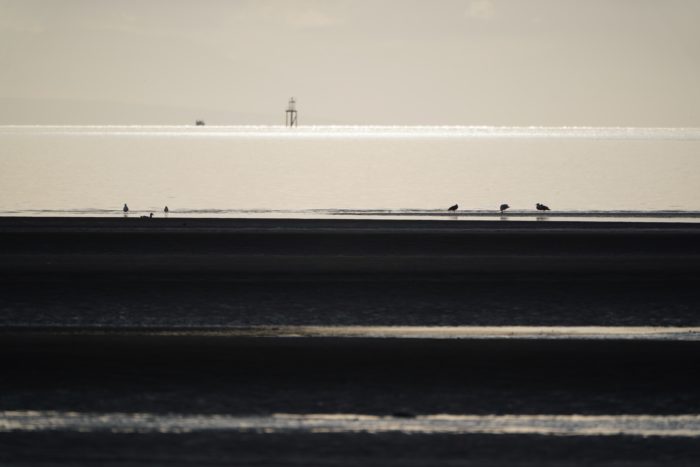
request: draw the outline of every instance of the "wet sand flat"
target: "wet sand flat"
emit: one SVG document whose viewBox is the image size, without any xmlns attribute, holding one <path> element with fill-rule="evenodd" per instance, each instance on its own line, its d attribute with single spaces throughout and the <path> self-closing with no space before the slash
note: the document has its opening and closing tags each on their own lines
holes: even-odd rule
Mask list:
<svg viewBox="0 0 700 467">
<path fill-rule="evenodd" d="M 238 337 L 183 332 L 179 333 L 113 332 L 109 330 L 57 332 L 50 330 L 3 331 L 1 341 L 4 375 L 1 410 L 70 410 L 94 412 L 128 412 L 238 414 L 301 413 L 417 414 L 588 414 L 611 415 L 636 414 L 700 414 L 700 393 L 696 390 L 700 375 L 700 344 L 696 341 L 652 340 L 520 339 L 446 339 L 330 337 Z"/>
<path fill-rule="evenodd" d="M 249 338 L 188 334 L 134 334 L 114 332 L 61 332 L 29 330 L 22 333 L 5 331 L 0 340 L 3 368 L 0 420 L 0 460 L 21 465 L 45 465 L 110 463 L 118 465 L 224 465 L 232 463 L 263 465 L 355 464 L 384 465 L 503 465 L 586 465 L 592 462 L 619 465 L 694 465 L 700 454 L 691 424 L 700 414 L 698 391 L 700 356 L 697 342 L 671 341 L 502 339 L 498 340 L 318 338 Z"/>
<path fill-rule="evenodd" d="M 15 280 L 57 279 L 65 274 L 90 278 L 188 279 L 217 280 L 298 280 L 305 277 L 315 281 L 327 278 L 354 279 L 369 275 L 374 279 L 417 278 L 427 280 L 466 279 L 471 280 L 504 278 L 509 280 L 556 279 L 564 275 L 578 278 L 611 279 L 626 277 L 677 280 L 700 277 L 700 225 L 684 224 L 542 222 L 538 223 L 419 221 L 226 219 L 168 219 L 2 218 L 0 222 L 0 277 Z"/>
<path fill-rule="evenodd" d="M 589 465 L 696 465 L 700 455 L 694 426 L 700 413 L 700 340 L 700 227 L 691 224 L 534 222 L 528 223 L 494 222 L 232 219 L 122 219 L 0 218 L 0 363 L 0 463 L 12 465 L 230 465 Z"/>
<path fill-rule="evenodd" d="M 374 466 L 453 466 L 474 465 L 492 467 L 507 465 L 520 467 L 590 465 L 639 466 L 696 466 L 699 454 L 697 438 L 674 438 L 609 436 L 603 437 L 567 437 L 524 435 L 483 435 L 357 434 L 318 434 L 310 435 L 294 433 L 277 434 L 235 433 L 221 431 L 184 434 L 117 434 L 61 432 L 42 432 L 27 434 L 0 434 L 0 460 L 8 465 L 60 466 L 68 465 L 191 466 L 211 465 L 300 466 L 332 465 L 341 467 L 361 465 Z"/>
<path fill-rule="evenodd" d="M 362 280 L 278 281 L 181 281 L 95 280 L 7 281 L 0 283 L 0 308 L 4 326 L 112 328 L 168 328 L 290 326 L 635 326 L 690 327 L 700 326 L 700 289 L 691 281 L 586 281 L 558 280 L 555 284 L 527 281 L 483 281 L 371 280 L 366 277 Z"/>
</svg>

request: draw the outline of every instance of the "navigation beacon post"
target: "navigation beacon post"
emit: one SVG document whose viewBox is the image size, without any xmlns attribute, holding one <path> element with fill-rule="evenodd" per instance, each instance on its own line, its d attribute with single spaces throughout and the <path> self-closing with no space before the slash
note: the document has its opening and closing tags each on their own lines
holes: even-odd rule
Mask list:
<svg viewBox="0 0 700 467">
<path fill-rule="evenodd" d="M 293 96 L 289 101 L 288 107 L 286 111 L 286 127 L 297 127 L 297 117 L 296 102 Z"/>
</svg>

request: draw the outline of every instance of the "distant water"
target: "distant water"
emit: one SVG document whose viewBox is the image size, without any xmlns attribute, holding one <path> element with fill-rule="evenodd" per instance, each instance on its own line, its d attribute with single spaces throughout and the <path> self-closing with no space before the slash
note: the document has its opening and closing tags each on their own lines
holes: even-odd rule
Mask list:
<svg viewBox="0 0 700 467">
<path fill-rule="evenodd" d="M 87 135 L 120 136 L 212 137 L 239 138 L 342 138 L 455 138 L 486 139 L 496 138 L 537 139 L 587 139 L 624 140 L 691 140 L 700 141 L 700 128 L 647 128 L 625 127 L 556 127 L 538 126 L 520 127 L 498 126 L 306 126 L 291 128 L 280 126 L 251 125 L 227 126 L 194 126 L 190 125 L 174 126 L 139 125 L 127 126 L 106 126 L 102 125 L 84 126 L 7 125 L 0 127 L 0 135 L 5 134 L 14 135 L 21 134 L 33 136 L 41 135 L 64 136 L 68 135 L 81 136 Z"/>
<path fill-rule="evenodd" d="M 603 220 L 615 219 L 696 221 L 700 219 L 700 128 L 489 127 L 424 126 L 420 127 L 352 127 L 206 126 L 0 126 L 0 215 L 117 216 L 126 202 L 134 216 L 153 211 L 160 216 L 165 205 L 170 206 L 170 216 L 209 217 L 319 217 L 446 218 L 445 209 L 458 202 L 461 211 L 450 219 L 494 219 L 501 202 L 511 206 L 507 220 L 570 219 Z M 537 201 L 549 205 L 553 211 L 543 218 L 533 210 Z"/>
</svg>

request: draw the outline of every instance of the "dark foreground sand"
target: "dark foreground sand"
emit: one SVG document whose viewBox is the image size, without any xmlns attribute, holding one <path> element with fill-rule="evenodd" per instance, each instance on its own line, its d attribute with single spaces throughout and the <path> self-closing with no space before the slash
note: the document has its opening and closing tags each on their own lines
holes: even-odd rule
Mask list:
<svg viewBox="0 0 700 467">
<path fill-rule="evenodd" d="M 109 436 L 91 433 L 39 433 L 20 436 L 0 434 L 0 461 L 5 465 L 59 466 L 94 465 L 106 466 L 123 465 L 140 467 L 165 466 L 337 466 L 341 467 L 358 466 L 518 466 L 525 467 L 546 466 L 668 466 L 695 467 L 699 454 L 697 439 L 672 439 L 625 437 L 555 437 L 512 435 L 493 436 L 475 435 L 328 434 L 301 435 L 297 434 L 265 434 L 214 432 L 178 435 L 158 434 L 122 434 Z"/>
<path fill-rule="evenodd" d="M 410 416 L 425 414 L 700 414 L 700 345 L 697 341 L 553 340 L 492 339 L 480 340 L 231 337 L 202 334 L 161 335 L 146 330 L 300 325 L 501 326 L 700 326 L 700 225 L 615 223 L 298 220 L 166 219 L 64 219 L 0 218 L 0 362 L 0 410 L 50 410 L 104 413 L 123 412 L 199 414 L 344 413 Z M 188 434 L 127 434 L 28 431 L 0 434 L 0 465 L 524 465 L 697 465 L 700 460 L 699 438 L 647 438 L 626 436 L 442 435 L 201 432 Z"/>
<path fill-rule="evenodd" d="M 357 279 L 486 280 L 505 279 L 515 281 L 569 277 L 580 279 L 627 279 L 686 280 L 700 277 L 700 224 L 656 224 L 543 222 L 539 223 L 351 220 L 167 219 L 60 219 L 2 218 L 0 222 L 0 278 L 28 281 L 79 278 L 114 280 L 127 278 L 143 280 L 296 280 Z"/>
<path fill-rule="evenodd" d="M 0 351 L 3 356 L 3 388 L 0 400 L 3 410 L 48 410 L 105 413 L 121 412 L 203 414 L 341 413 L 410 416 L 426 414 L 677 414 L 700 413 L 698 343 L 677 342 L 505 341 L 458 341 L 335 339 L 236 339 L 189 336 L 152 336 L 58 335 L 47 332 L 19 333 L 15 331 L 2 333 Z M 460 435 L 429 434 L 295 433 L 272 434 L 220 431 L 179 434 L 122 434 L 61 432 L 0 433 L 0 462 L 6 465 L 332 465 L 590 465 L 697 465 L 700 449 L 698 438 L 616 436 Z"/>
<path fill-rule="evenodd" d="M 92 412 L 155 412 L 263 414 L 279 412 L 297 413 L 424 414 L 446 413 L 461 414 L 667 414 L 700 413 L 700 391 L 696 391 L 700 373 L 700 343 L 664 341 L 500 340 L 365 339 L 359 338 L 237 338 L 190 335 L 56 334 L 50 331 L 30 332 L 2 331 L 0 348 L 5 359 L 3 410 L 76 410 Z"/>
</svg>

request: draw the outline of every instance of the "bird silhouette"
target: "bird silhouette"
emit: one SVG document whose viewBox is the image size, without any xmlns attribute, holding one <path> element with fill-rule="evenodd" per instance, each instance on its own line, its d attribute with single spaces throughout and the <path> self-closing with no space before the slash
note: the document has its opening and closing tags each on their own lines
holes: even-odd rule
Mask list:
<svg viewBox="0 0 700 467">
<path fill-rule="evenodd" d="M 169 211 L 169 210 L 168 206 L 165 206 L 164 211 L 166 213 L 170 212 Z"/>
<path fill-rule="evenodd" d="M 505 210 L 509 209 L 510 207 L 509 205 L 504 203 L 500 205 L 500 210 L 501 214 L 503 214 Z"/>
<path fill-rule="evenodd" d="M 543 204 L 539 203 L 536 204 L 536 209 L 539 211 L 549 211 L 550 209 L 549 207 Z"/>
<path fill-rule="evenodd" d="M 458 204 L 456 204 L 448 208 L 448 211 L 452 212 L 456 212 L 458 208 Z"/>
<path fill-rule="evenodd" d="M 128 213 L 129 211 L 129 209 L 126 203 L 125 203 L 123 207 L 123 211 L 124 213 Z"/>
</svg>

